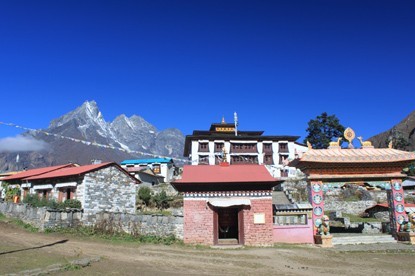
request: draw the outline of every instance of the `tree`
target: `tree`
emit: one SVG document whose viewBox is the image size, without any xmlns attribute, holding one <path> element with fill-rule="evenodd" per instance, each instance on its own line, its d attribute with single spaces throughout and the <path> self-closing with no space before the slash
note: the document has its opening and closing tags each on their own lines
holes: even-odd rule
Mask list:
<svg viewBox="0 0 415 276">
<path fill-rule="evenodd" d="M 402 150 L 406 150 L 407 148 L 410 144 L 406 138 L 405 138 L 403 133 L 402 132 L 397 130 L 396 127 L 393 127 L 389 134 L 389 135 L 386 141 L 385 141 L 387 145 L 392 141 L 393 148 Z"/>
<path fill-rule="evenodd" d="M 327 148 L 330 142 L 334 138 L 343 137 L 343 133 L 346 128 L 342 125 L 341 125 L 338 118 L 334 115 L 328 115 L 325 111 L 321 115 L 317 116 L 315 120 L 310 120 L 308 123 L 308 127 L 306 130 L 308 134 L 304 141 L 305 144 L 308 140 L 314 148 L 319 149 Z"/>
</svg>

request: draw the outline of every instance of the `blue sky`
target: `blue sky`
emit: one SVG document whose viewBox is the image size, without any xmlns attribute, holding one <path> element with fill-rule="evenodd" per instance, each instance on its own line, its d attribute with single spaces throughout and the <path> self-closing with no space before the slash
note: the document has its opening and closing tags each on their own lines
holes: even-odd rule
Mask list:
<svg viewBox="0 0 415 276">
<path fill-rule="evenodd" d="M 177 127 L 186 135 L 197 129 L 208 129 L 212 122 L 219 122 L 223 115 L 228 122 L 232 120 L 233 112 L 238 112 L 241 130 L 265 130 L 266 135 L 299 135 L 301 142 L 306 135 L 307 122 L 323 112 L 336 115 L 344 126 L 351 126 L 357 134 L 366 138 L 388 129 L 405 118 L 415 107 L 415 1 L 317 1 L 173 1 L 75 1 L 2 1 L 0 6 L 0 88 L 2 103 L 0 110 L 0 121 L 9 122 L 32 128 L 46 128 L 51 120 L 72 110 L 87 100 L 95 100 L 107 121 L 112 120 L 119 114 L 140 115 L 159 129 Z M 16 135 L 20 130 L 0 125 L 0 138 Z"/>
</svg>

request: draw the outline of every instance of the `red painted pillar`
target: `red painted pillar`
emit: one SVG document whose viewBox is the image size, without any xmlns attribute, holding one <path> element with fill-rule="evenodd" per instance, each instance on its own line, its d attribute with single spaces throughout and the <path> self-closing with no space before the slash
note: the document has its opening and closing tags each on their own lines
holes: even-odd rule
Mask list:
<svg viewBox="0 0 415 276">
<path fill-rule="evenodd" d="M 317 228 L 321 225 L 322 221 L 322 217 L 324 216 L 324 210 L 323 189 L 323 183 L 320 181 L 312 181 L 310 182 L 309 191 L 309 200 L 312 205 L 313 208 L 312 213 L 313 229 L 313 234 L 317 234 Z"/>
<path fill-rule="evenodd" d="M 400 229 L 400 223 L 407 219 L 407 216 L 405 211 L 404 194 L 402 183 L 402 179 L 391 179 L 391 186 L 389 190 L 387 190 L 388 201 L 389 209 L 390 216 L 391 230 L 392 235 L 396 237 L 397 233 Z"/>
</svg>

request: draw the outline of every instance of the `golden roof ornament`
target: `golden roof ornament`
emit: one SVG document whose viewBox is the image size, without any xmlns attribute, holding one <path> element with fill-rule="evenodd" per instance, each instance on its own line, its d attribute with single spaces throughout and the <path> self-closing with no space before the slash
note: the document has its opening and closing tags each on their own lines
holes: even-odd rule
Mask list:
<svg viewBox="0 0 415 276">
<path fill-rule="evenodd" d="M 226 124 L 224 116 L 223 115 L 221 122 L 221 124 Z"/>
<path fill-rule="evenodd" d="M 370 141 L 363 141 L 363 139 L 360 135 L 358 138 L 361 144 L 362 148 L 373 148 L 372 142 Z"/>
<path fill-rule="evenodd" d="M 329 142 L 329 148 L 328 146 L 329 150 L 331 148 L 340 148 L 340 142 L 342 139 L 343 138 L 339 137 L 338 136 L 337 141 L 335 141 Z"/>
<path fill-rule="evenodd" d="M 312 149 L 312 147 L 311 143 L 307 140 L 306 142 L 308 147 L 308 149 Z"/>
<path fill-rule="evenodd" d="M 349 127 L 345 129 L 344 134 L 345 139 L 348 140 L 349 144 L 352 144 L 352 142 L 355 137 L 355 132 Z"/>
<path fill-rule="evenodd" d="M 393 141 L 391 140 L 388 145 L 388 147 L 389 149 L 393 149 Z"/>
</svg>

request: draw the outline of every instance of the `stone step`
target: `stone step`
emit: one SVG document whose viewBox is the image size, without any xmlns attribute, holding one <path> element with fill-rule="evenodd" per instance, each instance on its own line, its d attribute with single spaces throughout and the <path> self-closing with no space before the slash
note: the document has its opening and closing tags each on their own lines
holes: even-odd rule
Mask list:
<svg viewBox="0 0 415 276">
<path fill-rule="evenodd" d="M 332 242 L 333 245 L 354 244 L 366 244 L 387 243 L 397 243 L 397 241 L 390 235 L 362 235 L 344 236 L 340 236 L 336 237 L 334 233 L 333 237 Z"/>
<path fill-rule="evenodd" d="M 218 245 L 237 245 L 239 244 L 238 240 L 233 238 L 228 238 L 230 239 L 218 239 Z"/>
</svg>

